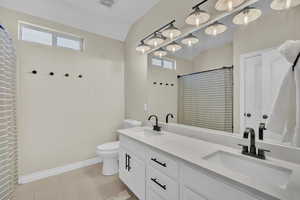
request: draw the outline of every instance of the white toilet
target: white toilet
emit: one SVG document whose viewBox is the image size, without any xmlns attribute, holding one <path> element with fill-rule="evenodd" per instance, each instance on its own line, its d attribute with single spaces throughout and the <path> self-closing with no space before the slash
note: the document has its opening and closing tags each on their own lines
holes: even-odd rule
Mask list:
<svg viewBox="0 0 300 200">
<path fill-rule="evenodd" d="M 102 171 L 103 175 L 113 175 L 117 173 L 118 173 L 118 169 L 119 167 L 118 162 L 119 142 L 120 141 L 117 141 L 113 142 L 107 143 L 97 146 L 96 152 L 102 161 L 103 167 Z M 128 128 L 138 127 L 142 125 L 143 124 L 139 121 L 127 119 L 126 121 L 125 119 L 121 128 L 125 129 Z"/>
</svg>

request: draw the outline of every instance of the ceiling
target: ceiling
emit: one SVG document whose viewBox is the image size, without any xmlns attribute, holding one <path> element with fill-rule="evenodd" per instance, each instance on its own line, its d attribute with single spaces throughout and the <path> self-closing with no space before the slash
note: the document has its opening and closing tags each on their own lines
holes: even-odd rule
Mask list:
<svg viewBox="0 0 300 200">
<path fill-rule="evenodd" d="M 0 0 L 0 6 L 12 9 L 49 20 L 73 27 L 111 38 L 123 41 L 125 40 L 131 26 L 141 17 L 145 15 L 147 11 L 151 9 L 154 5 L 161 0 L 115 0 L 115 4 L 111 7 L 107 7 L 100 4 L 100 0 L 21 0 Z"/>
</svg>

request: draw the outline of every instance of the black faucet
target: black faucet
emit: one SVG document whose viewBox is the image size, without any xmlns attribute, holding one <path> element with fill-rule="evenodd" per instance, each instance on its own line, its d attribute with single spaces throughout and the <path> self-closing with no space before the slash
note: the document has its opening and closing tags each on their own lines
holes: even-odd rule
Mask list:
<svg viewBox="0 0 300 200">
<path fill-rule="evenodd" d="M 249 154 L 256 155 L 256 151 L 255 136 L 255 130 L 252 128 L 246 128 L 246 129 L 244 133 L 244 138 L 247 139 L 248 139 L 250 133 L 250 150 Z"/>
<path fill-rule="evenodd" d="M 239 144 L 239 145 L 243 147 L 242 154 L 253 157 L 265 160 L 266 158 L 265 156 L 265 152 L 271 152 L 268 150 L 262 149 L 258 149 L 258 152 L 256 152 L 255 131 L 253 128 L 246 128 L 245 132 L 244 133 L 243 138 L 248 139 L 250 134 L 250 151 L 248 150 L 248 146 L 243 145 Z"/>
<path fill-rule="evenodd" d="M 154 117 L 156 121 L 156 123 L 153 127 L 153 130 L 156 131 L 160 132 L 161 130 L 161 128 L 158 124 L 158 117 L 156 115 L 152 115 L 150 116 L 149 116 L 148 120 L 150 121 L 152 117 Z"/>
<path fill-rule="evenodd" d="M 259 128 L 259 140 L 263 140 L 264 138 L 264 131 L 268 129 L 266 129 L 266 124 L 264 123 L 260 123 Z"/>
<path fill-rule="evenodd" d="M 169 123 L 169 118 L 170 116 L 173 120 L 174 117 L 172 113 L 168 113 L 170 114 L 167 114 L 166 119 L 166 123 Z"/>
</svg>

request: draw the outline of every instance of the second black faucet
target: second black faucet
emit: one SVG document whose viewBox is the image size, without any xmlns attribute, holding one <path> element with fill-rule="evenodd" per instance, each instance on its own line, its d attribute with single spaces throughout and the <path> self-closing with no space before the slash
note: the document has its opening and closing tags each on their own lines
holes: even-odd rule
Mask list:
<svg viewBox="0 0 300 200">
<path fill-rule="evenodd" d="M 153 130 L 156 131 L 160 132 L 161 130 L 161 128 L 158 124 L 158 117 L 155 115 L 151 115 L 151 117 L 150 115 L 148 119 L 149 121 L 154 117 L 156 121 L 154 127 L 153 125 Z"/>
</svg>

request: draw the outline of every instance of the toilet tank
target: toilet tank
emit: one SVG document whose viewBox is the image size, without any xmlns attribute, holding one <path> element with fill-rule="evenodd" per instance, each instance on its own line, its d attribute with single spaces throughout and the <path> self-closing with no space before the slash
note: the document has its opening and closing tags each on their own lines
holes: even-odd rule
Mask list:
<svg viewBox="0 0 300 200">
<path fill-rule="evenodd" d="M 134 127 L 138 127 L 142 126 L 142 122 L 140 121 L 129 119 L 125 119 L 123 122 L 122 129 L 132 128 Z"/>
</svg>

